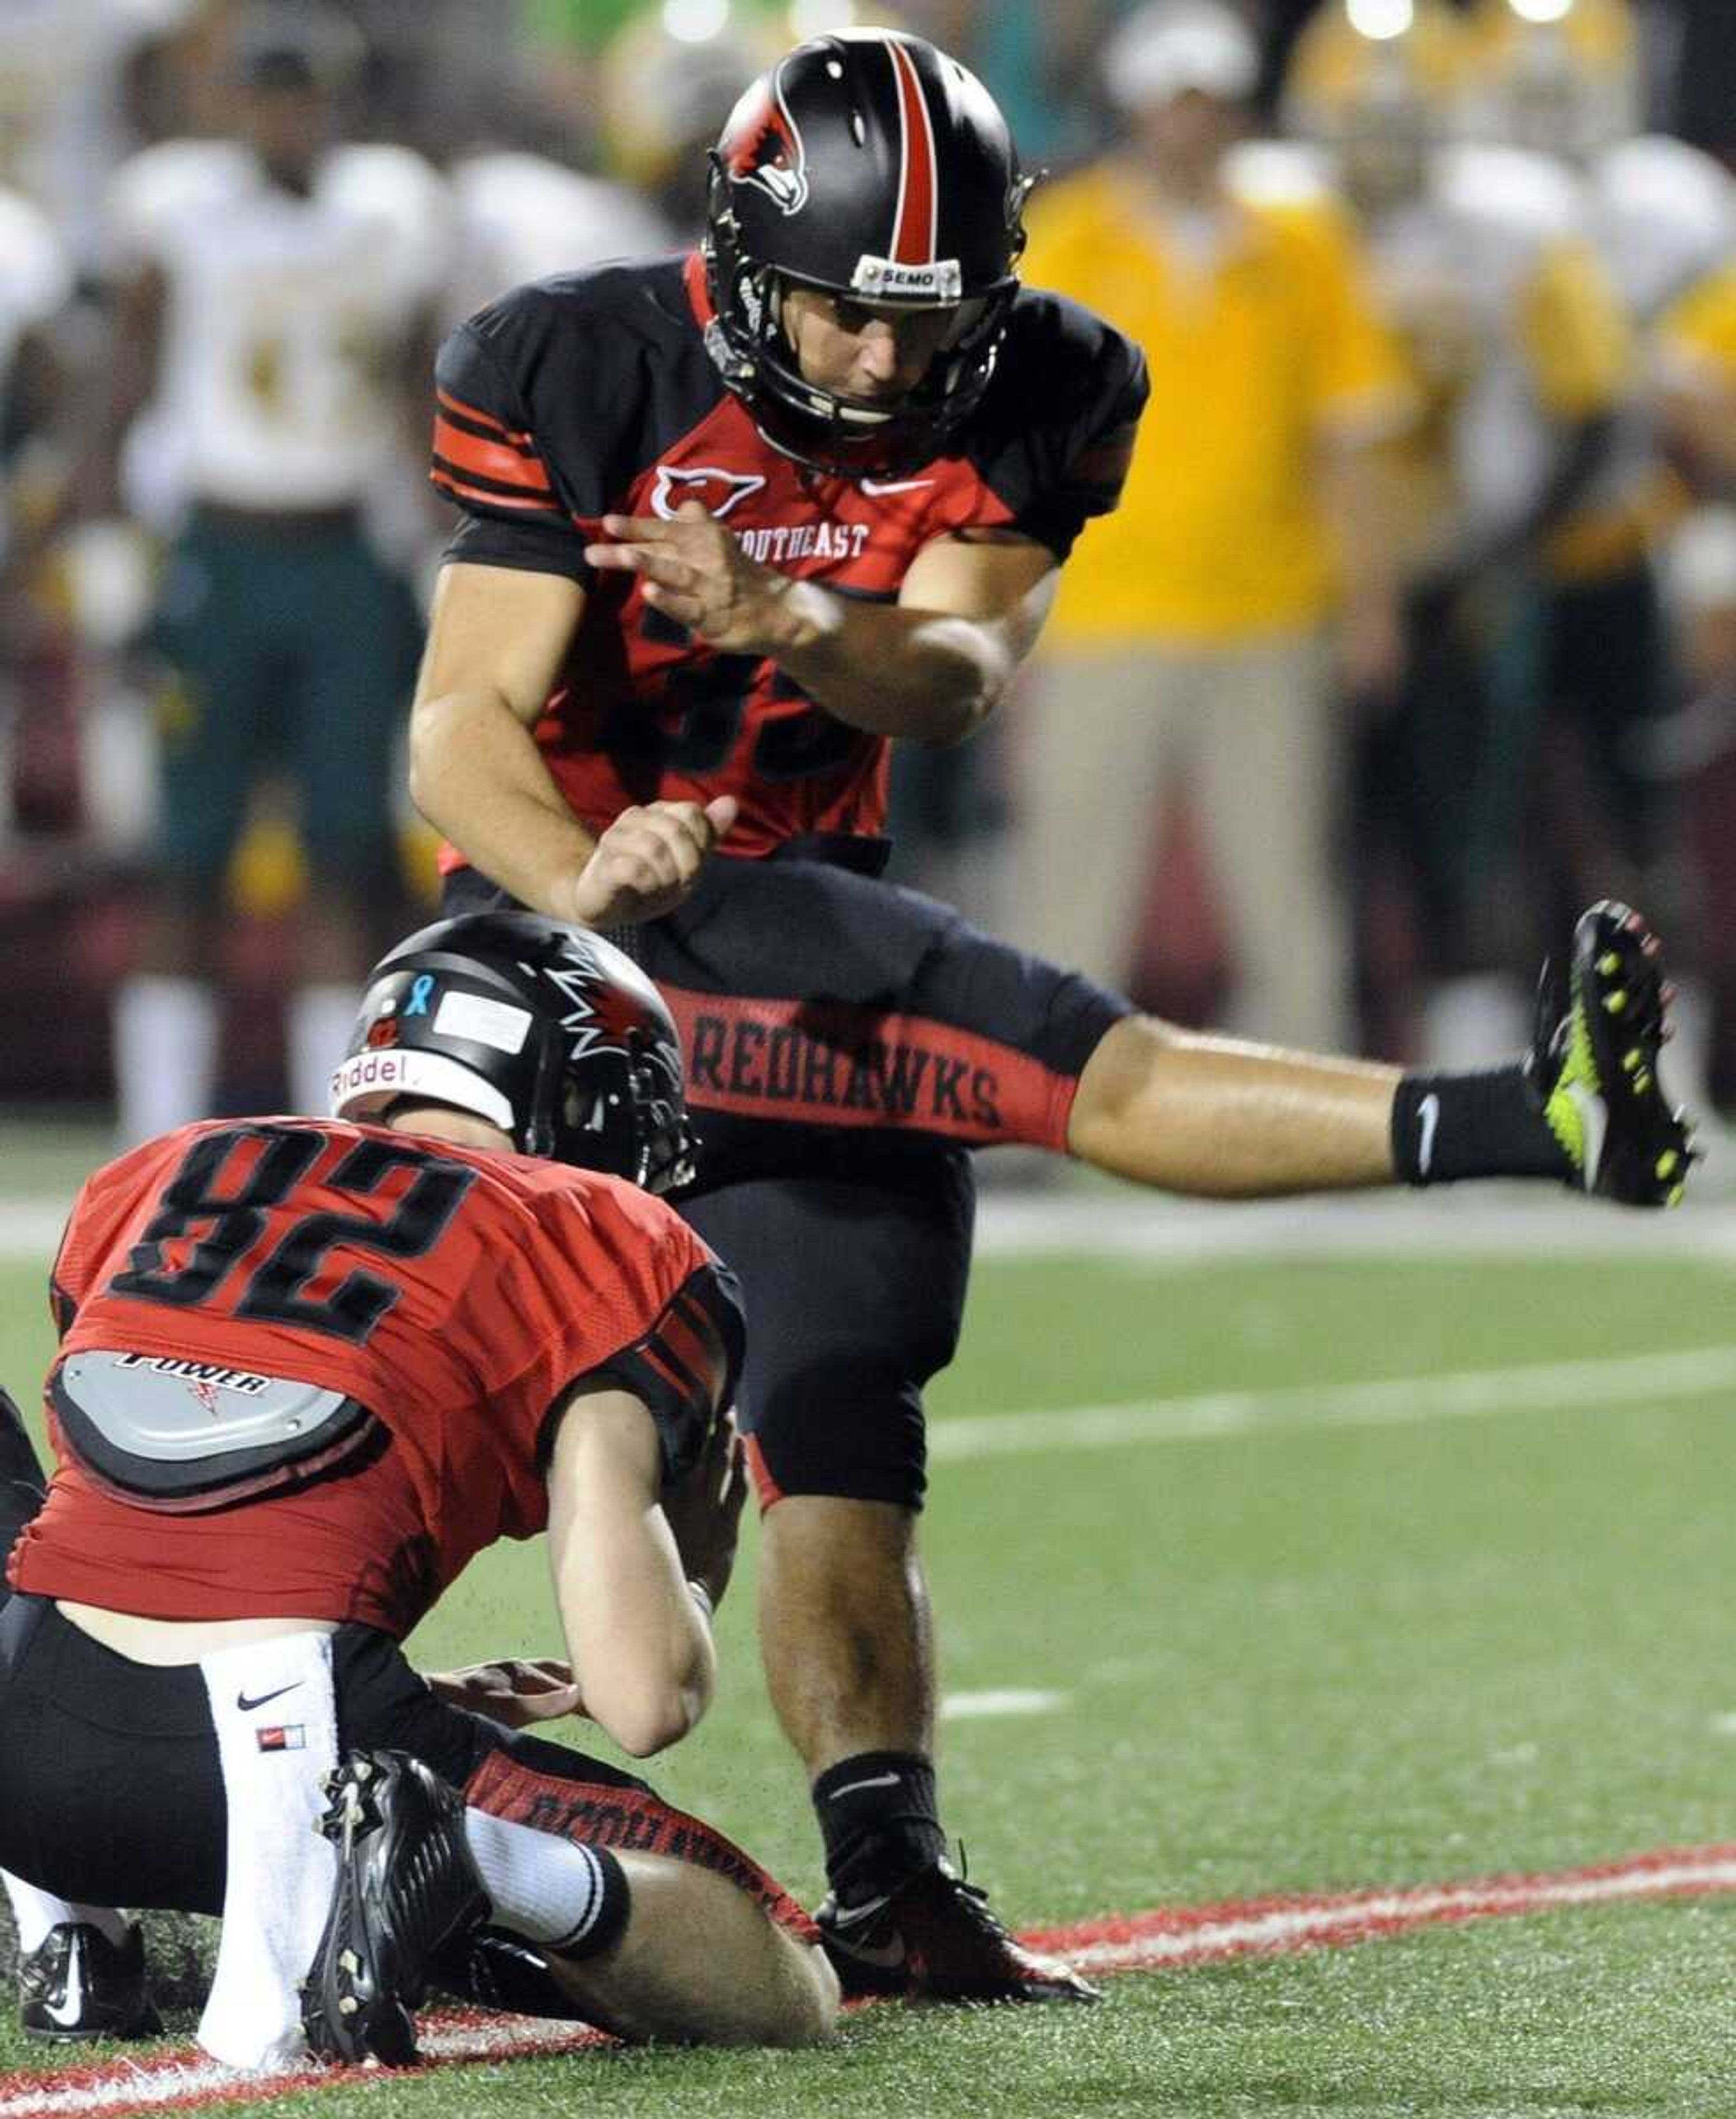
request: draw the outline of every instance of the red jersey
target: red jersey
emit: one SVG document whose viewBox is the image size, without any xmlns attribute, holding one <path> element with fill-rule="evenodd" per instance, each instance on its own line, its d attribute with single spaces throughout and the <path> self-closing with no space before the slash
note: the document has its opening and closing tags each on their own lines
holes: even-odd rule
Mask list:
<svg viewBox="0 0 1736 2119">
<path fill-rule="evenodd" d="M 201 1513 L 165 1514 L 105 1489 L 74 1456 L 50 1415 L 58 1461 L 45 1505 L 15 1545 L 9 1574 L 17 1589 L 149 1616 L 183 1619 L 284 1615 L 365 1622 L 402 1638 L 480 1549 L 546 1528 L 545 1423 L 552 1406 L 580 1379 L 631 1389 L 652 1408 L 671 1468 L 730 1400 L 740 1349 L 740 1317 L 731 1278 L 673 1211 L 624 1180 L 339 1120 L 273 1120 L 199 1124 L 155 1140 L 95 1174 L 77 1200 L 54 1271 L 53 1297 L 66 1354 L 109 1350 L 272 1376 L 344 1393 L 376 1416 L 383 1446 L 303 1486 Z M 188 1391 L 222 1388 L 189 1372 Z"/>
<path fill-rule="evenodd" d="M 1065 557 L 1087 518 L 1115 506 L 1147 388 L 1140 351 L 1098 318 L 1058 296 L 1023 290 L 1014 304 L 990 387 L 953 452 L 899 478 L 846 480 L 813 473 L 772 447 L 722 379 L 706 346 L 710 309 L 700 257 L 610 264 L 520 288 L 454 332 L 439 355 L 433 480 L 467 517 L 447 551 L 449 559 L 559 574 L 586 586 L 586 609 L 560 680 L 535 732 L 545 763 L 577 816 L 595 832 L 634 803 L 734 795 L 742 805 L 727 844 L 731 855 L 762 856 L 801 833 L 876 834 L 885 821 L 888 740 L 835 721 L 768 658 L 715 651 L 645 602 L 638 576 L 592 570 L 583 556 L 606 512 L 671 517 L 684 499 L 702 499 L 756 560 L 851 596 L 892 603 L 918 552 L 935 540 L 973 527 L 1015 530 Z"/>
</svg>

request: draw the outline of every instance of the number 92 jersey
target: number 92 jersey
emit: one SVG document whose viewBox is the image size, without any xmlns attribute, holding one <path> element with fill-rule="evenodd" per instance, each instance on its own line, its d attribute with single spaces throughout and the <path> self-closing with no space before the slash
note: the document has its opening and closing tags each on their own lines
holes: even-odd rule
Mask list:
<svg viewBox="0 0 1736 2119">
<path fill-rule="evenodd" d="M 711 311 L 699 257 L 609 265 L 522 287 L 453 333 L 439 355 L 432 478 L 466 516 L 447 549 L 448 559 L 563 575 L 586 587 L 587 606 L 561 679 L 536 730 L 544 759 L 576 815 L 595 831 L 638 802 L 736 795 L 743 806 L 728 851 L 753 857 L 808 832 L 875 834 L 884 821 L 887 741 L 831 719 L 768 659 L 714 652 L 646 604 L 636 576 L 594 573 L 583 558 L 606 512 L 670 518 L 685 500 L 701 500 L 757 561 L 852 597 L 891 603 L 917 553 L 933 540 L 978 528 L 1026 535 L 1064 559 L 1087 519 L 1116 506 L 1147 389 L 1139 350 L 1092 313 L 1056 295 L 1023 290 L 1014 302 L 989 390 L 949 455 L 886 480 L 830 478 L 805 469 L 772 447 L 722 383 L 705 346 Z"/>
<path fill-rule="evenodd" d="M 631 1391 L 652 1409 L 671 1476 L 685 1469 L 733 1393 L 742 1335 L 734 1281 L 670 1208 L 625 1181 L 551 1162 L 334 1121 L 272 1120 L 203 1123 L 154 1140 L 95 1174 L 79 1196 L 55 1266 L 53 1295 L 65 1357 L 95 1352 L 143 1356 L 195 1394 L 242 1392 L 261 1376 L 311 1384 L 365 1407 L 386 1432 L 381 1447 L 323 1478 L 217 1509 L 162 1514 L 109 1491 L 55 1433 L 59 1465 L 46 1507 L 16 1547 L 12 1577 L 20 1588 L 166 1618 L 282 1614 L 362 1621 L 401 1636 L 481 1548 L 546 1528 L 545 1425 L 552 1405 L 581 1379 Z"/>
</svg>

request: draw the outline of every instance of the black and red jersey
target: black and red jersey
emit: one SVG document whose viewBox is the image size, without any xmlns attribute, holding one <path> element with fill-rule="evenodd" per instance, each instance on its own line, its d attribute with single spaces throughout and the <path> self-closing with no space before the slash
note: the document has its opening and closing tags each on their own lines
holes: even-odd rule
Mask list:
<svg viewBox="0 0 1736 2119">
<path fill-rule="evenodd" d="M 637 576 L 592 570 L 583 555 L 606 512 L 671 517 L 684 499 L 702 499 L 760 562 L 851 596 L 892 602 L 920 549 L 936 539 L 977 526 L 1019 531 L 1065 557 L 1087 519 L 1116 506 L 1147 389 L 1138 349 L 1091 313 L 1055 294 L 1023 290 L 1014 300 L 991 384 L 952 452 L 898 478 L 842 480 L 810 471 L 773 448 L 722 380 L 705 343 L 712 314 L 699 256 L 612 264 L 522 287 L 458 329 L 439 355 L 433 479 L 467 517 L 448 548 L 448 559 L 559 574 L 586 586 L 587 605 L 564 670 L 536 730 L 544 759 L 581 822 L 599 831 L 629 804 L 734 794 L 742 804 L 728 851 L 753 857 L 808 832 L 875 834 L 884 822 L 888 742 L 831 718 L 768 658 L 716 652 L 645 603 Z"/>
<path fill-rule="evenodd" d="M 10 1577 L 17 1588 L 149 1616 L 200 1618 L 284 1615 L 364 1621 L 402 1636 L 480 1549 L 546 1528 L 545 1424 L 553 1404 L 583 1379 L 631 1390 L 652 1409 L 671 1471 L 732 1397 L 742 1333 L 733 1280 L 671 1208 L 624 1180 L 559 1164 L 337 1121 L 276 1119 L 196 1124 L 148 1143 L 95 1174 L 75 1204 L 54 1271 L 53 1297 L 65 1353 L 119 1351 L 182 1365 L 194 1397 L 251 1372 L 341 1393 L 369 1409 L 390 1437 L 383 1450 L 298 1490 L 169 1518 L 107 1490 L 54 1434 L 58 1461 L 45 1505 L 15 1546 Z"/>
</svg>

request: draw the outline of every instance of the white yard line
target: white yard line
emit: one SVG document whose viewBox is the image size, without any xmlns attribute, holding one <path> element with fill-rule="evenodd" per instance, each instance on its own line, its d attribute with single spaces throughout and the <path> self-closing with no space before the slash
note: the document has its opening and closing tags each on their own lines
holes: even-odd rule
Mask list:
<svg viewBox="0 0 1736 2119">
<path fill-rule="evenodd" d="M 55 1254 L 71 1201 L 51 1203 L 40 1199 L 0 1199 L 0 1262 L 39 1263 L 45 1273 Z"/>
<path fill-rule="evenodd" d="M 1574 1408 L 1646 1405 L 1715 1398 L 1736 1389 L 1736 1343 L 1671 1352 L 1330 1384 L 1309 1384 L 1274 1388 L 936 1420 L 928 1428 L 930 1459 L 947 1462 L 1213 1439 L 1281 1430 L 1399 1426 L 1442 1420 Z"/>
<path fill-rule="evenodd" d="M 1184 1268 L 1224 1257 L 1318 1255 L 1340 1256 L 1521 1257 L 1543 1261 L 1570 1257 L 1627 1256 L 1686 1259 L 1726 1269 L 1736 1263 L 1736 1205 L 1727 1197 L 1703 1199 L 1668 1213 L 1637 1213 L 1577 1199 L 1551 1185 L 1463 1186 L 1424 1194 L 1401 1190 L 1273 1201 L 1191 1201 L 1122 1189 L 986 1192 L 978 1211 L 977 1255 L 1011 1259 L 1062 1254 L 1124 1259 L 1143 1266 Z"/>
<path fill-rule="evenodd" d="M 978 1213 L 977 1252 L 984 1259 L 1065 1255 L 1125 1260 L 1153 1270 L 1186 1268 L 1226 1257 L 1297 1255 L 1566 1258 L 1609 1256 L 1685 1259 L 1718 1268 L 1736 1266 L 1736 1203 L 1726 1197 L 1706 1199 L 1667 1214 L 1637 1213 L 1578 1200 L 1548 1186 L 1473 1186 L 1420 1195 L 1404 1190 L 1265 1202 L 1191 1202 L 1129 1189 L 1078 1190 L 1064 1185 L 1051 1191 L 986 1191 Z M 50 1264 L 71 1199 L 0 1196 L 0 1260 Z"/>
<path fill-rule="evenodd" d="M 1015 1688 L 953 1693 L 945 1696 L 939 1705 L 939 1718 L 943 1721 L 1037 1716 L 1060 1712 L 1068 1704 L 1069 1695 L 1062 1691 Z"/>
</svg>

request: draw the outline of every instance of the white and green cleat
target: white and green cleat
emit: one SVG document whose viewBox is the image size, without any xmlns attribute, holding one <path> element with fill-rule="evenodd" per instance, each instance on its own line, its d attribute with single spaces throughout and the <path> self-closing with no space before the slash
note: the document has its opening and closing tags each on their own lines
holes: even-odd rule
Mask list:
<svg viewBox="0 0 1736 2119">
<path fill-rule="evenodd" d="M 1661 945 L 1641 916 L 1618 902 L 1604 899 L 1586 911 L 1576 922 L 1568 965 L 1546 964 L 1539 991 L 1538 1033 L 1529 1066 L 1548 1124 L 1571 1166 L 1571 1186 L 1627 1204 L 1657 1207 L 1679 1204 L 1696 1152 L 1687 1113 L 1670 1103 L 1659 1078 L 1659 1054 L 1669 1032 Z"/>
</svg>

